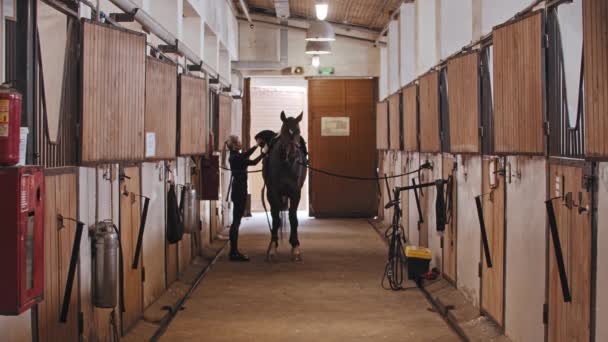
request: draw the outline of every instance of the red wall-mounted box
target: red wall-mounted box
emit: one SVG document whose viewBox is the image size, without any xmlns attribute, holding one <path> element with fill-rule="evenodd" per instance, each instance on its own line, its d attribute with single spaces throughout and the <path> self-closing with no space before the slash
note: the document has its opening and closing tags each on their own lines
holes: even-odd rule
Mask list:
<svg viewBox="0 0 608 342">
<path fill-rule="evenodd" d="M 0 268 L 2 272 L 0 284 L 0 314 L 7 315 L 18 315 L 42 300 L 44 281 L 44 176 L 42 167 L 34 166 L 0 168 Z"/>
</svg>

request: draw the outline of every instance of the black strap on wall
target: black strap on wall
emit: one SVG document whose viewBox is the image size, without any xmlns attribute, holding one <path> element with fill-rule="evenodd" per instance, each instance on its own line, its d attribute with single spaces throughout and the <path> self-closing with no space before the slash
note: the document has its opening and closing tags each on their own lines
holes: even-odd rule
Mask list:
<svg viewBox="0 0 608 342">
<path fill-rule="evenodd" d="M 557 264 L 563 295 L 564 302 L 570 302 L 572 300 L 568 284 L 567 274 L 566 274 L 560 239 L 553 205 L 552 200 L 545 201 L 550 228 L 554 249 Z"/>
<path fill-rule="evenodd" d="M 436 213 L 436 217 L 437 231 L 442 233 L 445 229 L 445 226 L 447 222 L 446 211 L 446 205 L 444 195 L 444 184 L 447 184 L 442 180 L 437 180 L 435 184 L 436 188 L 436 201 L 435 205 Z"/>
<path fill-rule="evenodd" d="M 150 198 L 146 197 L 142 197 L 144 198 L 144 205 L 140 220 L 140 224 L 139 228 L 138 237 L 135 250 L 134 259 L 132 265 L 132 269 L 137 269 L 138 267 L 140 257 L 144 234 Z"/>
<path fill-rule="evenodd" d="M 412 179 L 412 183 L 413 187 L 417 209 L 419 216 L 418 224 L 423 223 L 424 223 L 424 221 L 421 208 L 420 203 L 418 192 L 415 179 Z"/>
<path fill-rule="evenodd" d="M 488 268 L 492 268 L 492 261 L 489 246 L 483 212 L 481 199 L 481 195 L 475 197 L 476 206 L 479 220 L 482 239 L 483 247 L 486 260 L 486 264 Z"/>
<path fill-rule="evenodd" d="M 60 323 L 66 323 L 68 317 L 70 302 L 71 297 L 73 288 L 74 280 L 80 252 L 80 247 L 81 239 L 84 227 L 84 223 L 80 222 L 77 222 L 76 233 L 73 243 L 72 251 L 71 256 L 67 279 L 66 286 L 64 290 L 64 296 L 61 309 L 60 316 Z"/>
</svg>

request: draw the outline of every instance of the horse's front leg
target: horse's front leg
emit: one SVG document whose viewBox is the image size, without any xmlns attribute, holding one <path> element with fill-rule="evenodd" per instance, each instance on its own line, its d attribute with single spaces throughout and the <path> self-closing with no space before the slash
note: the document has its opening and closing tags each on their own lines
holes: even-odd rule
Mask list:
<svg viewBox="0 0 608 342">
<path fill-rule="evenodd" d="M 289 214 L 290 228 L 290 243 L 292 247 L 292 257 L 293 261 L 301 261 L 302 259 L 300 248 L 299 249 L 300 244 L 298 234 L 298 226 L 299 224 L 297 214 L 300 198 L 300 194 L 293 196 L 290 200 Z"/>
<path fill-rule="evenodd" d="M 272 223 L 271 236 L 271 240 L 268 247 L 267 254 L 267 261 L 271 261 L 275 260 L 277 255 L 278 241 L 278 233 L 280 225 L 280 220 L 279 210 L 276 205 L 271 205 L 272 209 L 271 208 Z"/>
</svg>

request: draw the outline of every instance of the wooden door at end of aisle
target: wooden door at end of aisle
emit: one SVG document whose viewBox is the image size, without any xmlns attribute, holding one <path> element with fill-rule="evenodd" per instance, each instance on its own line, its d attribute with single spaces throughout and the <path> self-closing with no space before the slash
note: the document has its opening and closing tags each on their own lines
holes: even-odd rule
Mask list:
<svg viewBox="0 0 608 342">
<path fill-rule="evenodd" d="M 136 165 L 129 167 L 121 167 L 120 188 L 120 222 L 119 227 L 123 258 L 123 271 L 124 277 L 122 286 L 125 308 L 125 312 L 122 313 L 121 327 L 122 333 L 124 336 L 137 322 L 143 316 L 143 304 L 142 257 L 141 253 L 137 269 L 132 268 L 140 223 L 141 209 L 141 199 L 139 195 L 141 193 L 140 170 Z"/>
<path fill-rule="evenodd" d="M 591 193 L 582 186 L 583 172 L 583 166 L 552 164 L 550 166 L 549 186 L 550 192 L 549 197 L 561 197 L 552 201 L 554 209 L 569 290 L 572 298 L 570 302 L 565 302 L 561 286 L 555 254 L 555 246 L 549 234 L 549 246 L 548 340 L 553 342 L 572 341 L 590 341 L 591 305 L 591 292 L 592 230 L 590 209 L 591 205 Z"/>
<path fill-rule="evenodd" d="M 480 303 L 482 311 L 501 327 L 504 326 L 504 272 L 505 222 L 505 195 L 506 187 L 504 177 L 497 172 L 501 167 L 501 159 L 497 158 L 484 158 L 482 165 L 482 202 L 483 214 L 488 242 L 489 251 L 491 259 L 492 267 L 488 267 L 484 247 L 482 241 L 481 256 L 481 298 Z"/>
<path fill-rule="evenodd" d="M 375 79 L 310 79 L 309 84 L 309 144 L 311 165 L 317 168 L 340 174 L 362 177 L 375 177 L 376 139 L 376 95 L 377 83 Z M 324 174 L 312 172 L 310 176 L 310 211 L 313 216 L 320 217 L 373 217 L 377 210 L 377 186 L 375 182 L 344 179 L 332 177 Z"/>
<path fill-rule="evenodd" d="M 446 191 L 446 204 L 451 202 L 451 207 L 447 217 L 449 223 L 446 225 L 443 240 L 443 265 L 442 270 L 446 278 L 454 283 L 457 281 L 457 220 L 456 216 L 457 210 L 456 176 L 455 178 L 456 158 L 453 156 L 444 155 L 442 164 L 443 170 L 443 179 L 447 179 L 451 176 L 452 182 L 450 186 L 451 190 L 451 201 L 447 198 L 448 194 Z"/>
</svg>

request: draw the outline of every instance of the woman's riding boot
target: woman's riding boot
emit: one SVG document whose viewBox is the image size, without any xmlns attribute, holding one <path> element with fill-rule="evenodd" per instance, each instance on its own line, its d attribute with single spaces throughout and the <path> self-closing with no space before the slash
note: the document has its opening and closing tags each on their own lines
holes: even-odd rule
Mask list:
<svg viewBox="0 0 608 342">
<path fill-rule="evenodd" d="M 250 260 L 248 256 L 243 254 L 238 251 L 238 228 L 234 229 L 235 228 L 231 227 L 230 232 L 230 247 L 229 260 L 232 261 L 248 261 Z"/>
</svg>

